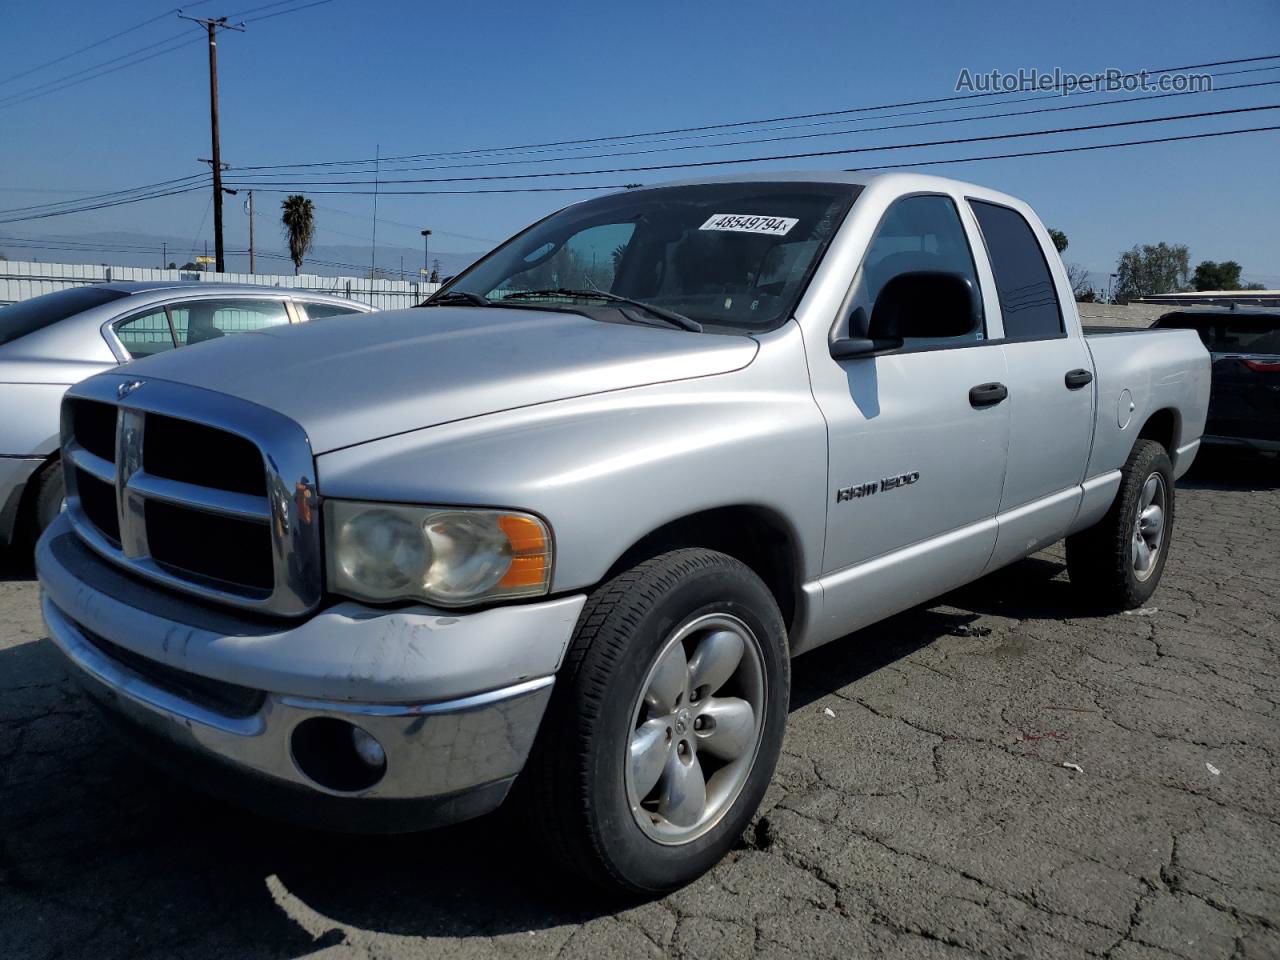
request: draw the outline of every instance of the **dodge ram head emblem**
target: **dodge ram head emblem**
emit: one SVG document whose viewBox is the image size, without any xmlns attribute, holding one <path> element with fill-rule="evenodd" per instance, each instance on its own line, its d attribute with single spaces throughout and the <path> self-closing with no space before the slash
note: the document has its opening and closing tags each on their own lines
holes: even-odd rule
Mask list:
<svg viewBox="0 0 1280 960">
<path fill-rule="evenodd" d="M 145 381 L 136 380 L 120 383 L 117 388 L 117 398 L 123 400 L 144 384 Z"/>
<path fill-rule="evenodd" d="M 864 498 L 880 492 L 884 492 L 913 484 L 919 480 L 920 474 L 917 470 L 878 480 L 837 489 L 836 494 L 836 502 L 840 503 L 851 500 Z"/>
</svg>

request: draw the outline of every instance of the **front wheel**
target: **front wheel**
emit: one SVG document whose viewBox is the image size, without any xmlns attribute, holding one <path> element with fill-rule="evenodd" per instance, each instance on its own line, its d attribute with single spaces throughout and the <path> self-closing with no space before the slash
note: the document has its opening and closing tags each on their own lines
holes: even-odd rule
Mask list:
<svg viewBox="0 0 1280 960">
<path fill-rule="evenodd" d="M 1169 551 L 1174 517 L 1174 482 L 1172 465 L 1163 445 L 1149 440 L 1138 440 L 1122 471 L 1121 485 L 1115 501 L 1103 519 L 1090 528 L 1067 538 L 1066 551 L 1070 581 L 1093 603 L 1105 609 L 1121 610 L 1139 607 L 1152 596 L 1160 580 Z"/>
<path fill-rule="evenodd" d="M 585 605 L 525 777 L 534 826 L 565 865 L 600 885 L 624 893 L 652 894 L 674 889 L 696 878 L 722 858 L 740 837 L 763 798 L 779 755 L 787 713 L 789 662 L 785 628 L 775 600 L 763 582 L 741 562 L 712 550 L 682 549 L 648 560 L 599 587 Z"/>
</svg>

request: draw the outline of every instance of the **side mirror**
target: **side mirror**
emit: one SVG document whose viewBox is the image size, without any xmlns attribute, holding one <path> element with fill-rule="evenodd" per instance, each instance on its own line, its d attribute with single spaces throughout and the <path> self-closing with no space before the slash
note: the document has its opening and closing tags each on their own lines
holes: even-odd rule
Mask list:
<svg viewBox="0 0 1280 960">
<path fill-rule="evenodd" d="M 897 275 L 884 285 L 875 302 L 866 335 L 872 340 L 894 338 L 936 338 L 961 337 L 979 328 L 980 314 L 977 293 L 971 280 L 961 274 L 941 271 L 916 271 Z"/>
</svg>

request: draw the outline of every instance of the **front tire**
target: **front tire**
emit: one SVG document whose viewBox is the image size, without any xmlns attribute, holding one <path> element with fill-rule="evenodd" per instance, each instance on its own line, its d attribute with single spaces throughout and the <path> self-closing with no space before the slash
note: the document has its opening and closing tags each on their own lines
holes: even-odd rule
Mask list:
<svg viewBox="0 0 1280 960">
<path fill-rule="evenodd" d="M 605 889 L 626 894 L 652 895 L 680 887 L 712 868 L 738 840 L 762 800 L 775 767 L 785 729 L 790 675 L 785 625 L 770 590 L 748 567 L 727 555 L 703 549 L 680 549 L 649 560 L 603 584 L 588 597 L 524 777 L 531 824 L 561 863 Z"/>
<path fill-rule="evenodd" d="M 1121 485 L 1114 503 L 1102 520 L 1090 528 L 1066 538 L 1066 552 L 1070 581 L 1090 602 L 1105 610 L 1125 610 L 1139 607 L 1153 595 L 1161 578 L 1170 547 L 1174 517 L 1174 481 L 1172 464 L 1164 447 L 1155 441 L 1138 440 L 1122 471 Z"/>
</svg>

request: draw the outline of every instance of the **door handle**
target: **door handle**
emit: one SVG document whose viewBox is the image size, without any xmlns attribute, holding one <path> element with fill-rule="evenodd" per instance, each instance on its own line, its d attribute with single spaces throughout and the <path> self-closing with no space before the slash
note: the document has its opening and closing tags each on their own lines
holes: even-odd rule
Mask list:
<svg viewBox="0 0 1280 960">
<path fill-rule="evenodd" d="M 1008 389 L 1004 384 L 996 382 L 975 385 L 969 392 L 969 401 L 973 407 L 980 408 L 995 405 L 1006 399 L 1008 395 Z"/>
<path fill-rule="evenodd" d="M 1068 389 L 1074 390 L 1082 388 L 1092 382 L 1093 374 L 1087 369 L 1080 368 L 1070 371 L 1064 375 L 1065 384 Z"/>
</svg>

